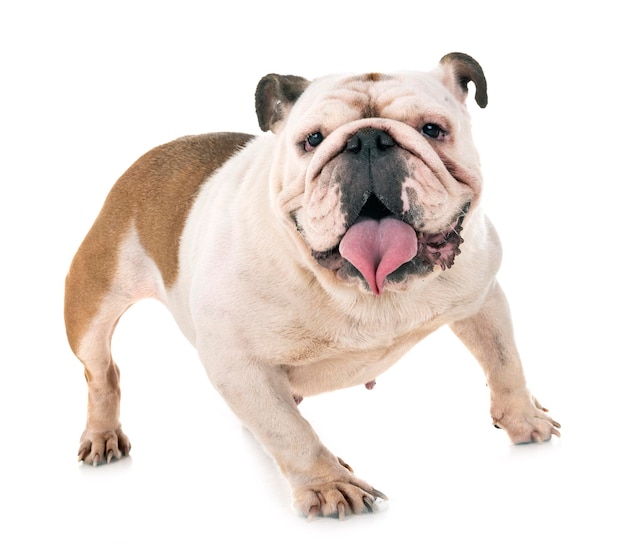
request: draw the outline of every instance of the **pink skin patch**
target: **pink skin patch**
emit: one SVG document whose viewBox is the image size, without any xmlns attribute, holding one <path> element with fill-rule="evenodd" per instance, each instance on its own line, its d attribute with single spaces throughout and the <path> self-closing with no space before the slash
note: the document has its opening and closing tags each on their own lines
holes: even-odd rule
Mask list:
<svg viewBox="0 0 626 545">
<path fill-rule="evenodd" d="M 369 218 L 363 218 L 356 223 L 346 232 L 339 245 L 339 254 L 351 263 L 363 276 L 374 294 L 379 295 L 383 290 L 385 279 L 402 265 L 410 261 L 417 255 L 418 247 L 417 235 L 414 229 L 406 223 L 391 217 L 386 217 L 380 220 Z"/>
</svg>

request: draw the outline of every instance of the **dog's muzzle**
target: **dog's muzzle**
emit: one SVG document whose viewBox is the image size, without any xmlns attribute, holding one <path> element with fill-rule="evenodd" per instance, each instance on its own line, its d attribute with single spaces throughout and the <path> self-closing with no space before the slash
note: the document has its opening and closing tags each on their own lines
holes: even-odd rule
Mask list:
<svg viewBox="0 0 626 545">
<path fill-rule="evenodd" d="M 400 189 L 407 175 L 405 163 L 398 159 L 396 143 L 390 135 L 380 130 L 366 129 L 349 138 L 343 151 L 344 160 L 351 173 L 349 184 L 342 184 L 343 205 L 347 213 L 347 228 L 337 247 L 322 252 L 314 251 L 313 256 L 321 266 L 334 271 L 341 277 L 360 276 L 365 280 L 371 292 L 378 295 L 383 291 L 386 282 L 399 282 L 413 274 L 428 274 L 437 264 L 444 270 L 453 266 L 455 256 L 460 253 L 462 221 L 470 206 L 468 201 L 444 231 L 433 234 L 417 231 L 410 222 L 414 218 L 410 213 L 404 212 Z"/>
</svg>

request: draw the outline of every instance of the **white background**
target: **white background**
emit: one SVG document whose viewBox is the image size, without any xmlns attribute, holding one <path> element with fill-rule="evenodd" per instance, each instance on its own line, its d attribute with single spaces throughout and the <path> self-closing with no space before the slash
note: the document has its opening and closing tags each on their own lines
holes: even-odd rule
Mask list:
<svg viewBox="0 0 626 545">
<path fill-rule="evenodd" d="M 616 2 L 359 1 L 159 2 L 5 2 L 0 9 L 0 235 L 1 239 L 0 446 L 0 543 L 40 543 L 322 543 L 626 543 L 624 445 L 624 298 L 625 109 L 623 17 Z M 166 310 L 154 301 L 137 304 L 121 321 L 113 351 L 122 371 L 123 424 L 133 443 L 132 457 L 96 470 L 76 463 L 76 452 L 85 417 L 86 391 L 81 366 L 67 347 L 62 318 L 63 281 L 71 259 L 116 178 L 149 148 L 186 134 L 226 130 L 258 132 L 252 97 L 257 81 L 269 71 L 313 77 L 331 72 L 430 69 L 449 51 L 468 52 L 482 64 L 489 84 L 489 107 L 470 106 L 486 179 L 484 203 L 504 242 L 505 256 L 500 278 L 512 307 L 517 338 L 531 388 L 562 425 L 563 437 L 541 445 L 512 447 L 504 433 L 491 427 L 487 391 L 478 365 L 446 328 L 425 341 L 380 379 L 372 392 L 357 388 L 308 399 L 300 406 L 326 444 L 391 499 L 376 515 L 308 523 L 292 511 L 288 488 L 272 462 L 226 408 Z"/>
</svg>

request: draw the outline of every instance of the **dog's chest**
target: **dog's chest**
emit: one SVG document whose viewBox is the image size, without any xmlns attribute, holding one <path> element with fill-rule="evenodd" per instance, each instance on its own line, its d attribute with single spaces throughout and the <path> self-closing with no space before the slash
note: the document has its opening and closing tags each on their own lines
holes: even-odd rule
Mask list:
<svg viewBox="0 0 626 545">
<path fill-rule="evenodd" d="M 408 351 L 414 343 L 407 336 L 403 338 L 390 338 L 386 343 L 361 340 L 361 342 L 335 341 L 330 342 L 324 338 L 310 339 L 298 346 L 292 351 L 285 354 L 285 360 L 291 363 L 284 365 L 294 393 L 305 396 L 370 382 L 386 370 Z"/>
<path fill-rule="evenodd" d="M 264 356 L 271 358 L 270 362 L 281 364 L 287 371 L 294 394 L 305 396 L 370 382 L 396 362 L 416 343 L 437 327 L 434 323 L 399 329 L 391 324 L 378 323 L 374 324 L 337 321 L 327 319 L 315 327 L 317 320 L 313 319 L 308 322 L 307 327 L 286 328 L 282 331 L 276 333 L 276 337 L 268 342 L 272 346 L 272 353 L 264 350 Z"/>
</svg>

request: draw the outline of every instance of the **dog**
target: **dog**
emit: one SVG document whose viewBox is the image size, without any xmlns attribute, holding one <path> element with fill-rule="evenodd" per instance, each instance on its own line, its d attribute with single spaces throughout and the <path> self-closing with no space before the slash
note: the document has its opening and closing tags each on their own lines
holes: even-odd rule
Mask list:
<svg viewBox="0 0 626 545">
<path fill-rule="evenodd" d="M 449 53 L 430 72 L 325 76 L 311 81 L 301 77 L 270 74 L 260 80 L 254 97 L 261 134 L 219 133 L 185 137 L 153 149 L 132 165 L 113 186 L 99 215 L 75 255 L 65 282 L 65 322 L 70 347 L 83 365 L 88 388 L 87 422 L 79 446 L 78 460 L 95 466 L 128 455 L 131 445 L 120 424 L 120 375 L 109 345 L 118 320 L 129 307 L 142 298 L 157 298 L 169 308 L 184 334 L 196 348 L 210 380 L 239 419 L 272 456 L 291 487 L 294 509 L 308 517 L 356 514 L 374 510 L 385 495 L 354 475 L 349 465 L 326 449 L 297 406 L 304 397 L 361 384 L 371 388 L 376 378 L 428 334 L 447 324 L 477 359 L 485 373 L 490 392 L 493 425 L 506 430 L 513 443 L 542 442 L 559 435 L 560 426 L 529 392 L 516 346 L 507 301 L 495 277 L 502 258 L 498 235 L 480 206 L 483 181 L 466 103 L 472 82 L 478 107 L 487 107 L 487 83 L 480 64 L 464 53 Z"/>
</svg>

